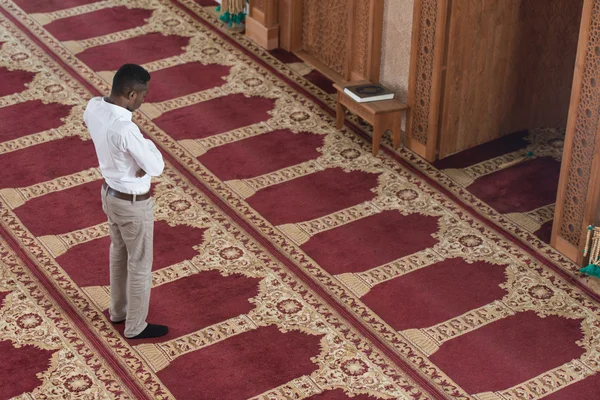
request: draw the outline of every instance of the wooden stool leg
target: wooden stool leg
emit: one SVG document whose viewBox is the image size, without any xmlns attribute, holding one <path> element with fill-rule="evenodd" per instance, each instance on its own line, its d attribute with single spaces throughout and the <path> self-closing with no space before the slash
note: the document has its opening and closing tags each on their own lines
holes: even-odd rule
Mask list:
<svg viewBox="0 0 600 400">
<path fill-rule="evenodd" d="M 382 123 L 381 118 L 376 117 L 373 126 L 372 155 L 376 156 L 379 150 L 384 128 Z"/>
<path fill-rule="evenodd" d="M 343 105 L 341 104 L 340 99 L 340 95 L 338 92 L 338 96 L 336 108 L 336 128 L 338 129 L 342 129 L 344 125 L 345 117 L 345 109 Z"/>
<path fill-rule="evenodd" d="M 398 149 L 400 147 L 401 143 L 401 129 L 402 113 L 394 113 L 391 117 L 392 119 L 391 124 L 392 128 L 391 130 L 393 143 L 393 147 L 394 149 Z"/>
</svg>

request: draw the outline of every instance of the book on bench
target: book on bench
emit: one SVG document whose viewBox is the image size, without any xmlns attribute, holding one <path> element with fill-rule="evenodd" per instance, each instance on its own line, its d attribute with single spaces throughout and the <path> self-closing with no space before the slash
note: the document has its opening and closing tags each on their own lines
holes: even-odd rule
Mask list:
<svg viewBox="0 0 600 400">
<path fill-rule="evenodd" d="M 345 87 L 343 92 L 354 100 L 359 103 L 370 102 L 385 100 L 390 100 L 394 98 L 394 93 L 390 90 L 379 84 L 367 83 L 369 84 L 365 84 Z"/>
</svg>

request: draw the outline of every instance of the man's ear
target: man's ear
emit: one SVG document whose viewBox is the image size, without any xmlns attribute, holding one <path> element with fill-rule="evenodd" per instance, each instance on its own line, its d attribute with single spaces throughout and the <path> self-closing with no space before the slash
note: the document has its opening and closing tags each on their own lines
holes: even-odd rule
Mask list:
<svg viewBox="0 0 600 400">
<path fill-rule="evenodd" d="M 133 99 L 135 97 L 135 93 L 134 91 L 130 91 L 128 95 L 128 99 Z"/>
</svg>

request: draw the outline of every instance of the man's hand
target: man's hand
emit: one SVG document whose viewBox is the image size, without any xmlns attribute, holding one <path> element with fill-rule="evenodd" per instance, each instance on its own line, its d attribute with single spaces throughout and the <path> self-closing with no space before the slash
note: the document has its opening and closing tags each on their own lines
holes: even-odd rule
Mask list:
<svg viewBox="0 0 600 400">
<path fill-rule="evenodd" d="M 146 173 L 143 169 L 139 169 L 136 173 L 136 177 L 139 178 L 145 177 Z"/>
</svg>

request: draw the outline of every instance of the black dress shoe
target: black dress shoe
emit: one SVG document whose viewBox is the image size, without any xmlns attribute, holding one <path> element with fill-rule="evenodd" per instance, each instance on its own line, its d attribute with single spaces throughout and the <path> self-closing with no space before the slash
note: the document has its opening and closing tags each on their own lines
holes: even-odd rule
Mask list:
<svg viewBox="0 0 600 400">
<path fill-rule="evenodd" d="M 135 336 L 127 339 L 140 339 L 160 337 L 166 335 L 168 332 L 168 327 L 163 325 L 152 324 L 148 324 L 146 328 L 139 334 Z"/>
</svg>

